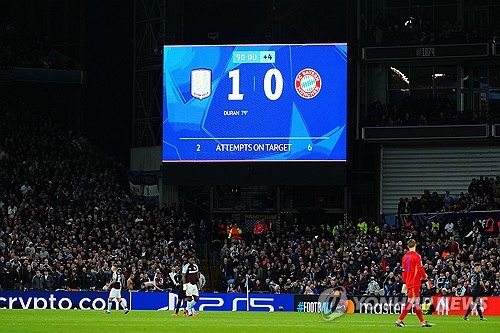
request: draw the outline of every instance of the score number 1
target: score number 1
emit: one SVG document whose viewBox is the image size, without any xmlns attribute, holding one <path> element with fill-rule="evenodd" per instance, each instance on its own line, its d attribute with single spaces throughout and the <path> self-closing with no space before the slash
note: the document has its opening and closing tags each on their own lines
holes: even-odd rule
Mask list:
<svg viewBox="0 0 500 333">
<path fill-rule="evenodd" d="M 283 78 L 281 73 L 277 68 L 272 68 L 267 71 L 264 78 L 264 90 L 265 94 L 268 99 L 273 101 L 279 99 L 282 94 L 283 90 Z M 232 92 L 228 96 L 228 100 L 243 100 L 244 94 L 240 93 L 240 69 L 236 69 L 229 72 L 229 78 L 232 79 Z M 272 82 L 273 76 L 275 79 L 275 89 L 273 93 L 272 89 Z"/>
</svg>

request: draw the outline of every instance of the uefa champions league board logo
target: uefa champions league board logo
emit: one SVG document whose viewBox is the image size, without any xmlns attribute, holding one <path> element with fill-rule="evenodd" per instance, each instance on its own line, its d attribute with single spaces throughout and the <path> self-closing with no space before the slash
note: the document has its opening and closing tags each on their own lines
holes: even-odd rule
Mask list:
<svg viewBox="0 0 500 333">
<path fill-rule="evenodd" d="M 346 290 L 342 287 L 336 287 L 327 289 L 320 294 L 318 301 L 322 306 L 321 314 L 323 319 L 327 321 L 331 321 L 338 318 L 347 312 L 348 301 L 347 299 Z"/>
<path fill-rule="evenodd" d="M 300 71 L 297 75 L 295 79 L 295 88 L 297 93 L 302 97 L 306 99 L 310 99 L 313 98 L 320 92 L 322 84 L 322 80 L 319 74 L 315 69 L 307 68 Z"/>
</svg>

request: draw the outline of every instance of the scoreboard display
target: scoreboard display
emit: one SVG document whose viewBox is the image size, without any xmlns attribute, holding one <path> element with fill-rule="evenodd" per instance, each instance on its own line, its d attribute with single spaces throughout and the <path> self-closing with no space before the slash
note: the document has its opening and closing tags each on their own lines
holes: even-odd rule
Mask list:
<svg viewBox="0 0 500 333">
<path fill-rule="evenodd" d="M 302 45 L 164 46 L 163 88 L 163 135 L 162 156 L 164 162 L 289 161 L 346 161 L 347 57 L 347 44 L 308 44 Z"/>
</svg>

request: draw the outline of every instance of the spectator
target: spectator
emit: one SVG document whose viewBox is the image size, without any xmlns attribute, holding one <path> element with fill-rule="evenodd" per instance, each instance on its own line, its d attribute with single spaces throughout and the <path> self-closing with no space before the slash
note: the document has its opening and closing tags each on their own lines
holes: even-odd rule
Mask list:
<svg viewBox="0 0 500 333">
<path fill-rule="evenodd" d="M 126 287 L 129 291 L 133 291 L 135 290 L 134 285 L 135 274 L 133 273 L 132 272 L 127 280 Z"/>
<path fill-rule="evenodd" d="M 239 228 L 238 227 L 237 223 L 233 223 L 230 229 L 229 234 L 229 238 L 233 240 L 237 240 L 241 239 L 242 230 Z"/>
<path fill-rule="evenodd" d="M 42 278 L 43 284 L 43 290 L 52 290 L 54 285 L 54 280 L 51 274 L 50 275 L 48 270 L 45 270 Z"/>
<path fill-rule="evenodd" d="M 79 290 L 81 286 L 81 280 L 76 268 L 73 268 L 69 281 L 69 288 L 72 290 Z"/>
<path fill-rule="evenodd" d="M 368 295 L 379 295 L 379 292 L 381 288 L 375 279 L 376 278 L 372 276 L 368 285 L 367 292 Z"/>
<path fill-rule="evenodd" d="M 40 270 L 37 270 L 35 276 L 33 276 L 32 283 L 32 289 L 35 290 L 44 290 L 43 277 L 41 273 Z"/>
</svg>

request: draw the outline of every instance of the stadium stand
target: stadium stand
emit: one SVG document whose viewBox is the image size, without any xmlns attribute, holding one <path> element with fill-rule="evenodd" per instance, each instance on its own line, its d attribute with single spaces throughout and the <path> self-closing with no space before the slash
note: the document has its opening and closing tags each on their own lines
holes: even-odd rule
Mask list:
<svg viewBox="0 0 500 333">
<path fill-rule="evenodd" d="M 132 206 L 126 192 L 120 188 L 115 169 L 99 157 L 81 134 L 62 128 L 49 120 L 38 117 L 17 108 L 15 113 L 9 112 L 14 106 L 3 104 L 0 125 L 0 221 L 0 286 L 6 290 L 54 289 L 89 290 L 101 288 L 109 277 L 111 264 L 116 263 L 123 267 L 131 288 L 144 291 L 154 289 L 149 282 L 157 280 L 159 289 L 173 288 L 168 273 L 189 255 L 196 252 L 196 240 L 200 233 L 199 222 L 190 220 L 188 213 L 178 216 L 176 210 L 166 206 L 162 209 L 141 204 Z M 229 228 L 223 223 L 214 226 L 214 232 L 203 237 L 218 236 L 222 249 L 211 248 L 219 255 L 218 269 L 219 291 L 245 291 L 245 277 L 250 276 L 250 289 L 255 292 L 316 294 L 329 287 L 344 286 L 350 294 L 374 294 L 397 295 L 401 293 L 401 259 L 405 251 L 405 238 L 415 238 L 421 243 L 420 251 L 427 271 L 432 274 L 433 289 L 423 291 L 427 294 L 439 293 L 462 295 L 467 289 L 467 279 L 472 261 L 480 261 L 484 269 L 489 295 L 498 295 L 500 283 L 498 244 L 498 227 L 488 231 L 478 221 L 473 225 L 459 225 L 450 230 L 443 226 L 413 224 L 397 225 L 393 228 L 362 222 L 340 222 L 333 226 L 307 227 L 291 224 L 280 235 L 272 228 L 261 228 L 256 235 L 242 234 L 243 238 L 228 237 Z M 490 196 L 498 191 L 498 179 L 481 178 L 472 182 L 466 197 L 475 198 L 479 188 L 484 188 L 482 194 Z M 436 208 L 443 206 L 444 198 L 439 195 Z M 460 198 L 452 201 L 450 207 L 459 207 Z M 468 200 L 463 204 L 470 205 L 475 200 Z"/>
<path fill-rule="evenodd" d="M 0 288 L 7 290 L 98 290 L 109 280 L 111 263 L 123 267 L 129 289 L 144 291 L 173 288 L 169 273 L 189 256 L 197 252 L 204 257 L 205 251 L 210 251 L 218 274 L 216 289 L 222 292 L 241 292 L 245 290 L 246 276 L 250 279 L 249 287 L 253 292 L 274 293 L 317 294 L 330 287 L 343 286 L 350 294 L 401 295 L 401 259 L 406 250 L 405 241 L 409 238 L 417 239 L 426 270 L 434 287 L 422 286 L 425 294 L 465 295 L 472 262 L 481 262 L 487 285 L 486 295 L 500 296 L 498 224 L 491 230 L 478 221 L 449 228 L 443 225 L 409 223 L 394 225 L 347 221 L 313 227 L 291 223 L 279 232 L 274 228 L 263 228 L 254 234 L 236 233 L 222 222 L 215 223 L 206 230 L 187 212 L 180 214 L 172 205 L 160 208 L 142 203 L 132 204 L 112 164 L 102 159 L 81 133 L 63 128 L 50 120 L 31 114 L 21 105 L 0 102 Z M 458 23 L 442 22 L 429 23 L 425 17 L 418 17 L 404 26 L 387 16 L 380 16 L 368 26 L 363 39 L 365 45 L 421 45 L 485 42 L 490 39 Z M 430 98 L 407 99 L 398 106 L 375 102 L 368 107 L 369 122 L 382 126 L 476 123 L 488 118 L 488 114 L 472 113 L 458 114 L 446 98 Z M 4 19 L 0 24 L 0 66 L 55 68 L 72 68 L 76 64 L 62 60 L 35 35 Z M 445 195 L 427 192 L 414 204 L 404 198 L 400 213 L 412 213 L 438 211 L 467 211 L 479 209 L 498 209 L 500 196 L 500 177 L 474 180 L 467 191 L 450 201 Z"/>
<path fill-rule="evenodd" d="M 17 25 L 10 17 L 4 16 L 0 16 L 0 66 L 28 67 L 50 69 L 74 69 L 79 65 L 73 60 L 68 58 L 49 46 L 45 41 L 44 37 L 39 35 L 39 33 L 29 26 Z"/>
<path fill-rule="evenodd" d="M 458 197 L 453 197 L 448 190 L 445 194 L 440 194 L 426 190 L 424 192 L 420 198 L 414 197 L 410 200 L 409 198 L 401 198 L 398 207 L 398 214 L 432 213 L 439 212 L 460 212 L 500 210 L 500 176 L 492 177 L 479 176 L 479 179 L 473 178 L 467 190 L 460 193 Z"/>
<path fill-rule="evenodd" d="M 465 43 L 476 43 L 488 41 L 488 37 L 483 34 L 479 34 L 477 30 L 470 27 L 466 27 L 457 20 L 453 23 L 449 21 L 435 21 L 431 18 L 420 15 L 416 17 L 410 15 L 405 18 L 398 18 L 388 15 L 378 14 L 366 28 L 363 33 L 363 40 L 366 45 L 423 45 L 442 44 Z"/>
<path fill-rule="evenodd" d="M 444 95 L 443 97 L 437 96 L 433 97 L 427 96 L 418 96 L 414 98 L 407 96 L 400 105 L 387 104 L 376 101 L 368 105 L 367 110 L 367 117 L 365 120 L 365 125 L 370 126 L 413 126 L 446 125 L 473 124 L 488 123 L 491 121 L 496 120 L 496 116 L 492 116 L 488 111 L 456 111 L 456 105 L 451 105 L 449 100 Z"/>
<path fill-rule="evenodd" d="M 53 122 L 23 111 L 21 106 L 8 105 L 4 102 L 0 109 L 0 214 L 0 284 L 2 289 L 70 289 L 77 290 L 101 288 L 109 279 L 111 262 L 116 263 L 125 268 L 127 275 L 134 273 L 133 288 L 147 290 L 145 283 L 154 280 L 157 268 L 166 276 L 172 265 L 180 265 L 183 258 L 195 250 L 193 222 L 185 215 L 178 217 L 176 211 L 165 207 L 161 210 L 144 204 L 132 205 L 126 192 L 120 188 L 116 172 L 111 164 L 103 161 L 101 157 L 80 133 L 64 129 Z M 37 271 L 48 276 L 40 286 Z M 168 288 L 168 281 L 164 281 L 162 288 Z"/>
<path fill-rule="evenodd" d="M 473 225 L 457 227 L 449 233 L 443 225 L 433 229 L 432 224 L 424 225 L 404 225 L 391 228 L 387 225 L 382 226 L 372 225 L 365 230 L 363 223 L 340 222 L 332 228 L 323 226 L 315 230 L 303 230 L 298 233 L 288 231 L 282 238 L 270 230 L 266 234 L 239 242 L 232 242 L 226 238 L 221 251 L 221 262 L 219 267 L 221 283 L 219 291 L 237 292 L 245 290 L 245 277 L 250 275 L 250 288 L 255 292 L 317 294 L 330 287 L 343 286 L 352 295 L 397 295 L 401 294 L 401 259 L 405 252 L 405 240 L 409 238 L 417 239 L 421 245 L 420 249 L 425 267 L 433 284 L 432 289 L 422 286 L 426 295 L 441 293 L 448 295 L 464 295 L 467 289 L 467 277 L 470 271 L 472 261 L 480 261 L 485 269 L 488 282 L 487 295 L 498 295 L 500 279 L 498 268 L 498 244 L 496 238 L 499 229 L 490 232 L 477 222 Z"/>
</svg>

